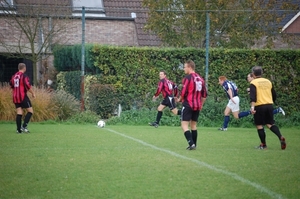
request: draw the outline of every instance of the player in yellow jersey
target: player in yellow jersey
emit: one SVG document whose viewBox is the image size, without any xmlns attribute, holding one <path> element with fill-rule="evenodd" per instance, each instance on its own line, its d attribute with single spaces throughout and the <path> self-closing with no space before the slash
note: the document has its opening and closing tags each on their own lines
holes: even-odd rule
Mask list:
<svg viewBox="0 0 300 199">
<path fill-rule="evenodd" d="M 261 143 L 258 147 L 260 149 L 267 149 L 266 139 L 266 135 L 263 127 L 266 125 L 279 139 L 281 144 L 281 148 L 283 151 L 286 147 L 286 142 L 279 129 L 274 123 L 273 112 L 273 104 L 276 99 L 276 93 L 272 84 L 270 80 L 262 77 L 263 72 L 262 67 L 258 66 L 254 66 L 252 69 L 252 73 L 254 77 L 250 84 L 250 89 L 251 113 L 254 114 L 254 120 Z"/>
</svg>

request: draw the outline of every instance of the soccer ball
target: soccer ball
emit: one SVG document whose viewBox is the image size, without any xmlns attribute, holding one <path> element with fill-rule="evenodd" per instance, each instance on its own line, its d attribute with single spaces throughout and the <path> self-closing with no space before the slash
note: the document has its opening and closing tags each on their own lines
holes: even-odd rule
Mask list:
<svg viewBox="0 0 300 199">
<path fill-rule="evenodd" d="M 101 128 L 105 127 L 105 122 L 103 120 L 99 120 L 97 124 L 97 126 Z"/>
</svg>

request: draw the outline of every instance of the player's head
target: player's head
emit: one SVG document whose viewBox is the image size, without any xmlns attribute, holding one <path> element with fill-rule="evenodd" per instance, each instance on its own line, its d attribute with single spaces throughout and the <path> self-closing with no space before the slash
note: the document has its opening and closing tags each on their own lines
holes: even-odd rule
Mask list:
<svg viewBox="0 0 300 199">
<path fill-rule="evenodd" d="M 254 79 L 256 77 L 261 77 L 263 73 L 262 67 L 260 66 L 254 66 L 252 69 L 252 74 L 254 75 Z"/>
<path fill-rule="evenodd" d="M 249 82 L 251 82 L 254 78 L 253 74 L 251 73 L 250 72 L 247 76 L 246 80 Z"/>
<path fill-rule="evenodd" d="M 21 71 L 25 72 L 26 70 L 26 65 L 23 63 L 19 63 L 18 66 L 18 70 Z"/>
<path fill-rule="evenodd" d="M 225 81 L 227 80 L 226 76 L 219 76 L 219 83 L 221 86 L 224 82 Z"/>
<path fill-rule="evenodd" d="M 162 79 L 166 78 L 166 72 L 162 70 L 162 71 L 159 72 L 159 78 Z"/>
<path fill-rule="evenodd" d="M 191 60 L 189 60 L 185 62 L 184 66 L 184 70 L 185 74 L 189 74 L 195 71 L 195 63 Z"/>
</svg>

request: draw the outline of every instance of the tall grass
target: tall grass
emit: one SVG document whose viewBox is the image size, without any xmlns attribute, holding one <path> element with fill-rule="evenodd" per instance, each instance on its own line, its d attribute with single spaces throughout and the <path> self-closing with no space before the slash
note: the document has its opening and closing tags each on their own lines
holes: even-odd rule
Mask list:
<svg viewBox="0 0 300 199">
<path fill-rule="evenodd" d="M 1 83 L 0 86 L 0 120 L 14 120 L 16 116 L 16 113 L 15 106 L 12 100 L 12 89 L 11 89 L 9 84 L 7 83 Z"/>
<path fill-rule="evenodd" d="M 28 97 L 30 98 L 32 105 L 34 114 L 33 115 L 31 121 L 36 122 L 48 120 L 66 120 L 74 114 L 78 113 L 80 109 L 80 102 L 73 97 L 72 95 L 67 93 L 63 91 L 58 91 L 50 92 L 44 88 L 40 88 L 32 87 L 35 93 L 36 97 L 32 98 L 31 94 L 28 92 Z M 16 116 L 16 111 L 15 106 L 12 99 L 12 91 L 8 83 L 2 83 L 0 86 L 0 120 L 9 121 L 14 121 Z M 26 113 L 26 111 L 23 111 L 23 117 Z"/>
</svg>

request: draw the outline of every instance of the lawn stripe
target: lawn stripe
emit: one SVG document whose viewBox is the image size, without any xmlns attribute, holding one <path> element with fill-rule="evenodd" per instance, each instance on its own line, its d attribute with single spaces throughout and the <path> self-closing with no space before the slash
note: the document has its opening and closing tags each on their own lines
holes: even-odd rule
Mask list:
<svg viewBox="0 0 300 199">
<path fill-rule="evenodd" d="M 178 154 L 169 150 L 157 147 L 157 146 L 150 144 L 138 139 L 129 136 L 113 130 L 111 129 L 105 128 L 105 130 L 109 131 L 116 134 L 132 140 L 141 144 L 152 148 L 156 150 L 164 152 L 176 157 L 193 162 L 199 165 L 220 173 L 224 174 L 233 178 L 241 182 L 249 185 L 257 189 L 262 192 L 266 193 L 267 194 L 273 198 L 279 199 L 283 199 L 283 196 L 268 189 L 259 184 L 250 181 L 242 177 L 235 173 L 220 169 L 214 166 L 204 162 Z"/>
</svg>

